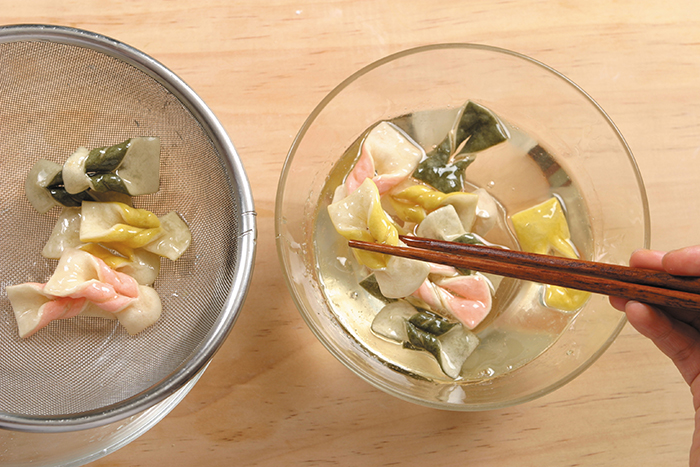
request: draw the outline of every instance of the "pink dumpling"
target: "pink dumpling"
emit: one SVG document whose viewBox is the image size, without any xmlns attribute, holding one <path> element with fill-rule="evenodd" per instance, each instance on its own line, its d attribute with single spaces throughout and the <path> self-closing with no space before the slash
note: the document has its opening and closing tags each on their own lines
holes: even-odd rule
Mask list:
<svg viewBox="0 0 700 467">
<path fill-rule="evenodd" d="M 443 303 L 451 314 L 464 325 L 469 329 L 472 330 L 482 322 L 489 313 L 492 307 L 492 298 L 491 289 L 487 280 L 482 275 L 469 275 L 450 278 L 440 280 L 438 285 L 441 292 Z"/>
</svg>

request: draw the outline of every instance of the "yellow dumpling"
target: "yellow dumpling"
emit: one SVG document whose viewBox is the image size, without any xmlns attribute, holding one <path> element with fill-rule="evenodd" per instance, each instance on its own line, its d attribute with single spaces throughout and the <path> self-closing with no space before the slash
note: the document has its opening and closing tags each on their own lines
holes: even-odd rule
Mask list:
<svg viewBox="0 0 700 467">
<path fill-rule="evenodd" d="M 569 227 L 563 210 L 557 198 L 553 197 L 547 201 L 515 214 L 511 218 L 515 232 L 521 247 L 524 251 L 539 254 L 557 254 L 564 257 L 575 259 L 578 255 L 571 241 Z M 545 288 L 544 301 L 547 306 L 563 311 L 572 312 L 582 307 L 589 298 L 590 293 L 548 284 Z"/>
<path fill-rule="evenodd" d="M 399 242 L 397 229 L 382 208 L 378 189 L 372 179 L 367 178 L 356 190 L 346 197 L 328 206 L 328 213 L 337 232 L 348 239 L 379 243 L 396 246 Z M 388 258 L 383 254 L 358 250 L 353 250 L 355 255 L 359 262 L 372 269 L 381 269 L 386 267 Z"/>
<path fill-rule="evenodd" d="M 86 202 L 82 204 L 80 232 L 80 240 L 86 243 L 91 242 L 107 244 L 121 252 L 127 249 L 139 248 L 151 242 L 162 233 L 161 223 L 157 216 L 151 212 L 143 209 L 137 209 L 118 202 Z"/>
<path fill-rule="evenodd" d="M 565 215 L 557 198 L 553 197 L 547 201 L 517 213 L 512 216 L 513 225 L 522 249 L 528 252 L 542 254 L 549 254 L 552 250 L 565 257 L 576 258 L 577 255 L 570 241 L 570 232 Z"/>
<path fill-rule="evenodd" d="M 548 307 L 563 311 L 570 312 L 576 311 L 584 305 L 590 296 L 590 293 L 578 290 L 552 285 L 546 285 L 544 293 L 544 302 Z"/>
<path fill-rule="evenodd" d="M 421 223 L 427 214 L 447 205 L 454 206 L 465 231 L 471 231 L 476 217 L 476 208 L 478 201 L 478 195 L 464 192 L 443 193 L 424 185 L 416 184 L 390 196 L 389 200 L 400 219 L 406 222 Z"/>
</svg>

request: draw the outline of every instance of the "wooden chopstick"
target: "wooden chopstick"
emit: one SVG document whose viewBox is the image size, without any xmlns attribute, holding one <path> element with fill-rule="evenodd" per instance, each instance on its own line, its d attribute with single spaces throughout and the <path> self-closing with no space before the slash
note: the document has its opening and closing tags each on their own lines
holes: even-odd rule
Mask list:
<svg viewBox="0 0 700 467">
<path fill-rule="evenodd" d="M 670 275 L 662 272 L 616 265 L 527 253 L 499 248 L 440 241 L 415 237 L 402 236 L 401 240 L 408 246 L 392 246 L 351 240 L 347 241 L 350 247 L 359 249 L 479 271 L 524 280 L 549 284 L 633 300 L 660 306 L 700 311 L 700 280 Z"/>
<path fill-rule="evenodd" d="M 430 250 L 469 256 L 486 259 L 497 259 L 505 263 L 526 265 L 558 271 L 570 271 L 573 267 L 577 274 L 593 276 L 644 285 L 666 288 L 700 294 L 700 278 L 692 277 L 674 276 L 661 271 L 636 268 L 619 265 L 530 253 L 502 248 L 436 240 L 412 236 L 399 236 L 400 240 L 409 246 Z"/>
</svg>

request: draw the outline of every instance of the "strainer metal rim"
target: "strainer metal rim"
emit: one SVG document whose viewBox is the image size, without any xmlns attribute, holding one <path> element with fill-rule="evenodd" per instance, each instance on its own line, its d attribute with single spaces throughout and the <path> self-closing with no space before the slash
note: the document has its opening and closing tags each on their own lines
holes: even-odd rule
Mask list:
<svg viewBox="0 0 700 467">
<path fill-rule="evenodd" d="M 33 432 L 62 432 L 94 428 L 115 422 L 143 411 L 167 398 L 186 384 L 208 363 L 231 331 L 247 295 L 250 284 L 254 262 L 257 236 L 255 213 L 252 192 L 245 170 L 234 146 L 223 127 L 212 111 L 196 93 L 173 72 L 151 57 L 128 45 L 100 34 L 66 26 L 37 24 L 0 25 L 0 43 L 23 41 L 45 41 L 87 48 L 101 53 L 129 64 L 152 78 L 174 95 L 193 115 L 224 159 L 226 167 L 237 187 L 240 196 L 241 210 L 240 228 L 237 245 L 239 262 L 222 311 L 206 337 L 192 352 L 193 357 L 181 365 L 166 378 L 155 384 L 149 389 L 134 395 L 124 401 L 94 410 L 74 414 L 55 416 L 32 416 L 0 412 L 0 428 Z"/>
</svg>

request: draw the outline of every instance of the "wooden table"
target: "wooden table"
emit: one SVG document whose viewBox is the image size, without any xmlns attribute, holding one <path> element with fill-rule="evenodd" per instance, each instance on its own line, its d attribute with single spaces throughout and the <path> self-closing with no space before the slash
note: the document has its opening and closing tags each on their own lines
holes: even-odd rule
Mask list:
<svg viewBox="0 0 700 467">
<path fill-rule="evenodd" d="M 414 46 L 443 42 L 473 42 L 513 49 L 554 67 L 585 89 L 616 122 L 636 157 L 648 190 L 652 220 L 652 247 L 665 250 L 700 242 L 700 35 L 700 4 L 695 0 L 660 2 L 653 0 L 538 1 L 534 0 L 404 0 L 260 1 L 256 0 L 111 2 L 26 0 L 0 1 L 0 23 L 47 23 L 77 27 L 116 38 L 156 58 L 185 80 L 216 113 L 239 151 L 252 185 L 259 221 L 258 251 L 250 293 L 238 323 L 200 381 L 179 406 L 149 432 L 127 446 L 95 462 L 94 466 L 365 465 L 594 466 L 685 466 L 693 427 L 691 394 L 673 366 L 653 345 L 627 326 L 612 347 L 586 373 L 550 395 L 516 407 L 480 413 L 455 413 L 432 410 L 397 400 L 365 383 L 335 360 L 306 328 L 285 287 L 275 248 L 273 222 L 275 191 L 286 153 L 305 118 L 328 91 L 359 68 L 385 55 Z"/>
</svg>

